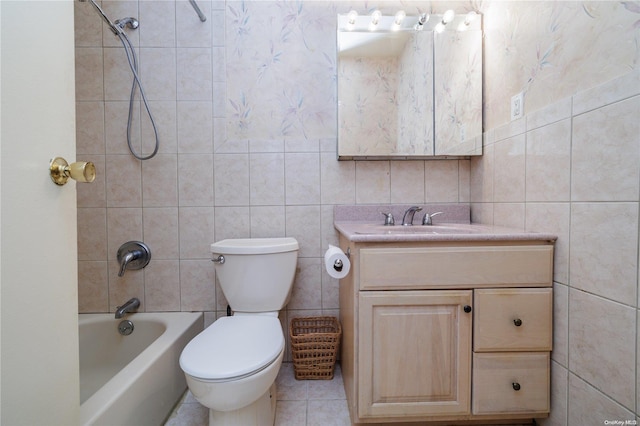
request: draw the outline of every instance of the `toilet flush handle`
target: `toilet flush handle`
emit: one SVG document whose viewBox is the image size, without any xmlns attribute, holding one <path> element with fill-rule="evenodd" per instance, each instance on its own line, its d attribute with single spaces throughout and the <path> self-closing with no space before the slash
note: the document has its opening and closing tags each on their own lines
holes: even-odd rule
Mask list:
<svg viewBox="0 0 640 426">
<path fill-rule="evenodd" d="M 218 255 L 218 257 L 212 259 L 212 262 L 220 264 L 224 264 L 225 263 L 225 259 L 223 255 Z"/>
</svg>

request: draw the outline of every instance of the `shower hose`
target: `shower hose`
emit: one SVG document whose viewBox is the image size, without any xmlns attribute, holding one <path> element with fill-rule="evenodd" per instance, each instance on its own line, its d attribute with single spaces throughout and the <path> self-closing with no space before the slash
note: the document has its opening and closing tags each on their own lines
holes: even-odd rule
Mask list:
<svg viewBox="0 0 640 426">
<path fill-rule="evenodd" d="M 130 40 L 122 29 L 117 25 L 114 27 L 118 29 L 117 34 L 121 41 L 125 51 L 129 65 L 133 75 L 133 81 L 130 95 L 128 116 L 126 137 L 128 146 L 133 156 L 139 160 L 147 160 L 152 158 L 157 154 L 159 147 L 159 141 L 157 128 L 145 95 L 138 73 L 138 63 L 134 48 Z M 136 153 L 132 145 L 131 138 L 131 131 L 135 92 L 138 87 L 142 100 L 153 129 L 155 140 L 155 146 L 153 152 L 146 156 Z"/>
</svg>

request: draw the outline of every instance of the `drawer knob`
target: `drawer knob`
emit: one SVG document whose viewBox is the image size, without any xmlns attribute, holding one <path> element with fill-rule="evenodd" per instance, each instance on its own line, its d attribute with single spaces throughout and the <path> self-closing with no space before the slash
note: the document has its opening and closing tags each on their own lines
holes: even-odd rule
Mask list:
<svg viewBox="0 0 640 426">
<path fill-rule="evenodd" d="M 466 313 L 470 313 L 472 310 L 471 306 L 467 305 L 466 304 L 463 308 L 464 312 Z"/>
<path fill-rule="evenodd" d="M 518 318 L 513 320 L 514 324 L 516 327 L 520 327 L 522 324 L 522 320 Z"/>
<path fill-rule="evenodd" d="M 512 386 L 515 391 L 519 391 L 521 388 L 520 384 L 516 382 L 514 382 L 513 381 Z"/>
</svg>

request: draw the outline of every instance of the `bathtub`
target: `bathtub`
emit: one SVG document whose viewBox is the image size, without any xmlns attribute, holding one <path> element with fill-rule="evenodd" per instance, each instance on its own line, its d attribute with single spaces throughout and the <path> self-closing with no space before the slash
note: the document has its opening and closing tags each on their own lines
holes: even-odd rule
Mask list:
<svg viewBox="0 0 640 426">
<path fill-rule="evenodd" d="M 114 319 L 114 314 L 79 314 L 80 377 L 80 425 L 112 425 L 126 426 L 161 425 L 186 389 L 186 380 L 179 366 L 179 356 L 185 345 L 203 329 L 202 313 L 171 312 L 167 313 L 136 313 L 127 315 L 122 319 Z M 124 318 L 134 323 L 134 332 L 126 337 L 118 333 L 118 325 Z"/>
</svg>

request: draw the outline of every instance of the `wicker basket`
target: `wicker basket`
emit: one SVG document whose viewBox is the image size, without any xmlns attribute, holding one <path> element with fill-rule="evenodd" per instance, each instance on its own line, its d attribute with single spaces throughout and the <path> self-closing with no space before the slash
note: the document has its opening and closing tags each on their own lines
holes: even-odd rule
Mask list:
<svg viewBox="0 0 640 426">
<path fill-rule="evenodd" d="M 289 331 L 291 342 L 295 376 L 296 379 L 321 379 L 332 380 L 342 332 L 340 324 L 335 317 L 300 317 L 291 320 Z"/>
</svg>

